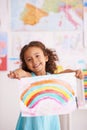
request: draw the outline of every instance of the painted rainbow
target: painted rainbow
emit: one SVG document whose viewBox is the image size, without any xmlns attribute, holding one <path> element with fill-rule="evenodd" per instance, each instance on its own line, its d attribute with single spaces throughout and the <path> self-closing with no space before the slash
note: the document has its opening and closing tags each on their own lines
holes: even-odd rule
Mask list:
<svg viewBox="0 0 87 130">
<path fill-rule="evenodd" d="M 63 80 L 53 79 L 47 79 L 49 80 L 42 79 L 44 80 L 33 82 L 35 83 L 31 83 L 28 88 L 23 91 L 20 97 L 21 101 L 23 102 L 25 106 L 29 108 L 33 108 L 39 104 L 39 103 L 48 99 L 51 101 L 57 101 L 55 102 L 59 104 L 62 105 L 69 102 L 73 100 L 73 98 L 75 95 L 74 91 L 71 86 L 71 85 L 66 82 L 62 81 Z"/>
</svg>

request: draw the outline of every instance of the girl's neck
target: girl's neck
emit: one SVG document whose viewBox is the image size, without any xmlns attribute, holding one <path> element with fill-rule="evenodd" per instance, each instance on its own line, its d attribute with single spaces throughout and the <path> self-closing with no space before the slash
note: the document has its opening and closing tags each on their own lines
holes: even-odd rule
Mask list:
<svg viewBox="0 0 87 130">
<path fill-rule="evenodd" d="M 47 75 L 47 72 L 43 73 L 39 73 L 37 74 L 33 72 L 32 73 L 37 76 Z"/>
<path fill-rule="evenodd" d="M 40 76 L 45 75 L 48 73 L 46 72 L 42 73 L 38 73 L 34 75 Z"/>
</svg>

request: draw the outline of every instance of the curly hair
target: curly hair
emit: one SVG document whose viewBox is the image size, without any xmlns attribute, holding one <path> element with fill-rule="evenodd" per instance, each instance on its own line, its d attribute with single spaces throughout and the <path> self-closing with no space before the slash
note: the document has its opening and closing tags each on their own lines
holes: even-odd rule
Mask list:
<svg viewBox="0 0 87 130">
<path fill-rule="evenodd" d="M 47 56 L 48 56 L 48 61 L 46 63 L 46 72 L 48 72 L 52 74 L 53 74 L 56 69 L 57 69 L 56 65 L 56 61 L 58 61 L 59 60 L 57 55 L 55 51 L 47 48 L 45 46 L 42 42 L 38 41 L 31 41 L 30 43 L 24 46 L 21 50 L 20 55 L 21 65 L 22 69 L 28 72 L 31 72 L 31 69 L 30 71 L 26 64 L 24 57 L 24 55 L 26 51 L 29 47 L 36 47 L 40 48 L 43 52 L 44 55 Z"/>
</svg>

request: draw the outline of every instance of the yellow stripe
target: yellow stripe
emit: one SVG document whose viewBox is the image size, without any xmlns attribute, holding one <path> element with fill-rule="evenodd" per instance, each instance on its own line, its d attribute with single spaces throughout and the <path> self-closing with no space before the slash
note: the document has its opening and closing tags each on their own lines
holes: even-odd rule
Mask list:
<svg viewBox="0 0 87 130">
<path fill-rule="evenodd" d="M 70 95 L 69 95 L 64 91 L 62 89 L 56 88 L 52 86 L 53 87 L 49 86 L 51 87 L 47 86 L 46 87 L 38 89 L 34 91 L 30 94 L 28 95 L 24 102 L 25 106 L 26 105 L 29 99 L 34 95 L 39 92 L 46 90 L 52 89 L 58 92 L 58 93 L 62 93 L 66 98 L 67 99 L 71 98 L 70 97 Z"/>
</svg>

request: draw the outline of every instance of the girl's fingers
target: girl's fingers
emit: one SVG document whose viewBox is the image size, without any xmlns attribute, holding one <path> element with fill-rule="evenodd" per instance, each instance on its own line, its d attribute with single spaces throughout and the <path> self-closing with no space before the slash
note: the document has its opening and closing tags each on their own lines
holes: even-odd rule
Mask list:
<svg viewBox="0 0 87 130">
<path fill-rule="evenodd" d="M 77 70 L 76 73 L 76 77 L 82 79 L 84 78 L 84 76 L 81 70 Z"/>
<path fill-rule="evenodd" d="M 13 78 L 20 79 L 20 78 L 19 74 L 13 71 L 10 71 L 10 73 L 8 75 L 9 78 Z"/>
</svg>

